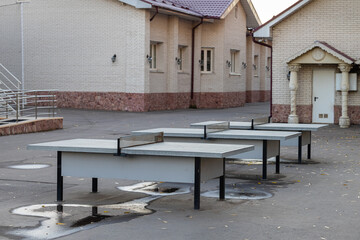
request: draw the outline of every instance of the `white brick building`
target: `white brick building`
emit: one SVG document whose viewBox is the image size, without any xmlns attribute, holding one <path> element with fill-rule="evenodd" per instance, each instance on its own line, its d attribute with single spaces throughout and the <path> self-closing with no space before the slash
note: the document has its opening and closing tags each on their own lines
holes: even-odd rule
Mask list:
<svg viewBox="0 0 360 240">
<path fill-rule="evenodd" d="M 351 124 L 360 124 L 360 94 L 357 86 L 359 82 L 359 68 L 360 48 L 358 41 L 360 34 L 358 27 L 360 23 L 360 1 L 356 0 L 301 0 L 280 14 L 256 29 L 254 33 L 255 38 L 271 39 L 273 47 L 273 106 L 272 110 L 273 120 L 277 122 L 299 122 L 308 123 L 312 122 L 339 123 L 341 127 L 347 127 Z"/>
<path fill-rule="evenodd" d="M 241 106 L 246 102 L 266 101 L 269 97 L 268 50 L 247 40 L 247 28 L 259 27 L 259 20 L 250 0 L 200 0 L 196 1 L 184 0 L 149 1 L 135 0 L 63 0 L 59 1 L 39 0 L 24 4 L 24 63 L 25 89 L 57 89 L 58 107 L 136 111 L 144 111 L 187 108 L 191 106 L 202 108 L 217 108 Z M 21 76 L 20 20 L 20 5 L 13 0 L 5 0 L 7 5 L 0 8 L 0 33 L 6 37 L 0 39 L 0 62 L 6 66 L 17 76 Z M 247 47 L 251 49 L 247 55 Z"/>
</svg>

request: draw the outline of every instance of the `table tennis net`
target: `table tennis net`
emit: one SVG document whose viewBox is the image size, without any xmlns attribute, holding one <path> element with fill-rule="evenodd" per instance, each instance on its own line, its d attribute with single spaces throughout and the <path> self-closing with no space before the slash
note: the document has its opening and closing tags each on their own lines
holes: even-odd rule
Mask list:
<svg viewBox="0 0 360 240">
<path fill-rule="evenodd" d="M 230 122 L 220 122 L 222 123 L 217 123 L 206 125 L 204 127 L 204 138 L 207 138 L 207 135 L 210 133 L 218 132 L 222 131 L 227 130 L 230 128 Z"/>
<path fill-rule="evenodd" d="M 256 125 L 260 125 L 270 123 L 271 119 L 270 115 L 269 117 L 253 118 L 251 122 L 251 127 L 252 131 L 254 129 Z"/>
<path fill-rule="evenodd" d="M 121 153 L 122 148 L 138 146 L 156 143 L 165 141 L 164 140 L 163 136 L 163 132 L 160 132 L 156 133 L 146 133 L 138 135 L 134 135 L 126 136 L 118 138 L 117 143 L 118 151 L 118 155 L 122 154 Z"/>
</svg>

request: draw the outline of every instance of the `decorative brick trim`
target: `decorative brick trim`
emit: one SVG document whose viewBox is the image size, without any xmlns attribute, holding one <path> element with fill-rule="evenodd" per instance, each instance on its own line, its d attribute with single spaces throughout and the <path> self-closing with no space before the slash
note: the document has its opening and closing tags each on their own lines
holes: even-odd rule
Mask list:
<svg viewBox="0 0 360 240">
<path fill-rule="evenodd" d="M 30 133 L 46 131 L 54 130 L 63 128 L 63 120 L 62 116 L 57 118 L 39 119 L 35 120 L 31 120 L 22 122 L 14 123 L 3 125 L 0 126 L 0 136 L 12 135 L 19 134 Z"/>
<path fill-rule="evenodd" d="M 57 98 L 57 106 L 60 108 L 70 108 L 85 109 L 100 110 L 123 111 L 139 112 L 165 110 L 184 109 L 189 108 L 191 100 L 190 97 L 190 93 L 153 93 L 149 94 L 137 93 L 98 92 L 56 92 Z M 223 108 L 244 106 L 246 97 L 245 92 L 226 92 L 224 93 L 194 93 L 194 100 L 191 102 L 198 108 Z"/>
<path fill-rule="evenodd" d="M 288 121 L 288 117 L 290 113 L 290 105 L 274 104 L 273 103 L 272 110 L 272 121 L 275 122 L 287 123 Z M 302 123 L 311 123 L 312 121 L 312 105 L 297 105 L 297 114 L 299 117 L 299 122 Z"/>
<path fill-rule="evenodd" d="M 360 124 L 360 106 L 348 106 L 348 114 L 350 119 L 350 123 L 353 124 Z M 335 116 L 334 122 L 335 124 L 339 124 L 339 118 L 341 117 L 342 111 L 342 106 L 340 105 L 335 105 L 334 108 L 334 118 Z"/>
<path fill-rule="evenodd" d="M 260 90 L 256 91 L 246 91 L 246 103 L 263 102 L 269 101 L 270 99 L 270 91 L 268 90 Z"/>
</svg>

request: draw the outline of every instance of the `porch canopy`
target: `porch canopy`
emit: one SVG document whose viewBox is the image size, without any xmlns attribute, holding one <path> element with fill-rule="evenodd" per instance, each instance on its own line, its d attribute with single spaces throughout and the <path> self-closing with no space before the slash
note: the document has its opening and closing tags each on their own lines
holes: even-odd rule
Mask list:
<svg viewBox="0 0 360 240">
<path fill-rule="evenodd" d="M 348 102 L 349 80 L 349 72 L 351 69 L 353 64 L 356 60 L 337 49 L 325 42 L 321 41 L 315 41 L 312 45 L 304 49 L 293 56 L 286 61 L 290 71 L 290 84 L 289 82 L 291 107 L 290 114 L 288 118 L 288 123 L 298 123 L 299 121 L 296 111 L 296 95 L 298 88 L 298 74 L 297 74 L 300 69 L 302 64 L 334 64 L 338 65 L 340 70 L 342 73 L 341 87 L 342 95 L 342 115 L 339 120 L 339 124 L 341 128 L 346 128 L 350 126 L 350 120 L 348 116 Z"/>
</svg>

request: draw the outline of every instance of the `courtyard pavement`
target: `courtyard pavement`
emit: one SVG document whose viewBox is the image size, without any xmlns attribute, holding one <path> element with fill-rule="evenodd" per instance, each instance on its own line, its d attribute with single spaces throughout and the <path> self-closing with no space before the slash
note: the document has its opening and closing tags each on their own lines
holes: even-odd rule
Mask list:
<svg viewBox="0 0 360 240">
<path fill-rule="evenodd" d="M 226 120 L 249 121 L 252 117 L 267 116 L 269 111 L 269 103 L 256 103 L 240 108 L 213 110 L 185 110 L 138 113 L 59 109 L 59 116 L 64 117 L 64 129 L 48 132 L 0 137 L 0 239 L 125 239 L 214 239 L 261 240 L 274 239 L 278 240 L 313 239 L 326 240 L 335 239 L 360 240 L 360 147 L 360 126 L 352 126 L 348 129 L 341 129 L 335 124 L 312 134 L 312 160 L 303 160 L 303 164 L 297 164 L 297 148 L 281 147 L 281 174 L 275 175 L 275 164 L 268 165 L 268 180 L 261 180 L 261 165 L 255 162 L 239 162 L 227 164 L 226 189 L 228 200 L 220 201 L 210 195 L 218 189 L 218 180 L 213 180 L 202 184 L 201 210 L 193 210 L 192 186 L 184 184 L 148 183 L 117 179 L 99 179 L 99 193 L 91 193 L 91 179 L 64 177 L 64 202 L 58 206 L 56 202 L 56 153 L 25 150 L 28 144 L 49 141 L 77 138 L 92 138 L 115 139 L 136 130 L 159 127 L 188 127 L 190 123 L 208 120 Z M 48 166 L 40 169 L 15 169 L 10 166 L 24 165 L 34 167 L 34 164 Z M 307 158 L 305 146 L 303 152 L 303 159 Z M 172 195 L 165 192 L 177 189 Z"/>
</svg>

